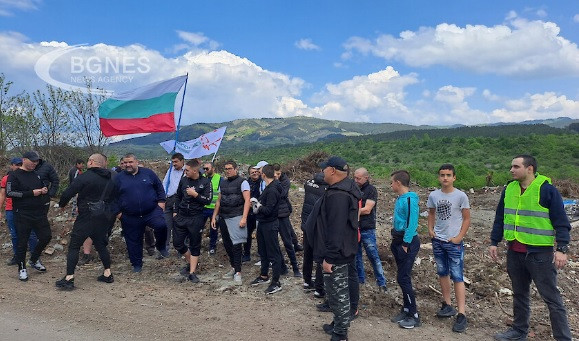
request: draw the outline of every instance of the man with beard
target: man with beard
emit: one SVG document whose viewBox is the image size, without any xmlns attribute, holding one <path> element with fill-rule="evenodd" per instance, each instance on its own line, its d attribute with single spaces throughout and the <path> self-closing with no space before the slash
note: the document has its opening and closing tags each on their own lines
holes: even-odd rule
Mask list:
<svg viewBox="0 0 579 341">
<path fill-rule="evenodd" d="M 220 188 L 221 175 L 215 172 L 215 168 L 213 162 L 206 162 L 203 164 L 204 176 L 209 179 L 212 185 L 212 201 L 204 207 L 203 213 L 204 217 L 204 222 L 212 217 L 219 194 Z M 215 255 L 216 251 L 216 247 L 218 238 L 218 229 L 209 228 L 210 244 L 209 255 Z"/>
<path fill-rule="evenodd" d="M 246 242 L 247 238 L 246 226 L 248 213 L 250 208 L 250 188 L 248 182 L 238 174 L 237 165 L 234 161 L 227 161 L 224 166 L 226 178 L 221 179 L 219 195 L 211 221 L 211 228 L 216 229 L 218 224 L 222 234 L 224 246 L 229 258 L 232 269 L 223 276 L 224 279 L 233 279 L 236 285 L 242 285 L 241 269 L 242 257 L 242 244 Z"/>
<path fill-rule="evenodd" d="M 117 216 L 121 221 L 125 240 L 130 260 L 133 267 L 133 272 L 141 273 L 143 263 L 143 238 L 146 225 L 154 230 L 156 241 L 156 247 L 162 257 L 168 257 L 168 251 L 165 247 L 167 228 L 163 213 L 166 198 L 162 183 L 155 173 L 150 169 L 138 166 L 138 160 L 134 154 L 130 153 L 124 156 L 125 170 L 116 176 L 115 181 L 116 198 L 118 202 L 118 206 L 114 211 L 120 212 Z"/>
</svg>

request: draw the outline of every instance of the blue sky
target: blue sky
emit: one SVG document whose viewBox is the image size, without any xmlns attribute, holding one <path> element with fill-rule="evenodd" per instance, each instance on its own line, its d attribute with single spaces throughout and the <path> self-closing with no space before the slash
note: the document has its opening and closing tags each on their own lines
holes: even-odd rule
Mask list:
<svg viewBox="0 0 579 341">
<path fill-rule="evenodd" d="M 558 1 L 501 1 L 481 2 L 459 1 L 203 1 L 141 2 L 115 1 L 88 2 L 84 1 L 0 0 L 0 69 L 13 84 L 13 91 L 44 89 L 46 82 L 38 76 L 39 60 L 46 62 L 48 52 L 68 51 L 42 65 L 52 81 L 79 86 L 81 77 L 92 77 L 98 87 L 121 92 L 156 81 L 190 73 L 182 123 L 219 122 L 240 118 L 306 116 L 349 121 L 447 125 L 521 121 L 566 116 L 579 119 L 579 6 L 576 0 Z"/>
</svg>

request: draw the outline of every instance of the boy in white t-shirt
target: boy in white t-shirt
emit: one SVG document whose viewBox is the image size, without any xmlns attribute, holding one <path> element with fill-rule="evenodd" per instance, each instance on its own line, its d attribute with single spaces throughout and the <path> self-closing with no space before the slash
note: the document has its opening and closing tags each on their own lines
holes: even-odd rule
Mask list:
<svg viewBox="0 0 579 341">
<path fill-rule="evenodd" d="M 452 329 L 455 332 L 465 332 L 467 325 L 465 313 L 465 287 L 463 278 L 464 258 L 464 249 L 463 240 L 468 230 L 470 223 L 470 208 L 468 198 L 464 192 L 454 188 L 453 184 L 456 179 L 454 166 L 450 164 L 443 164 L 438 170 L 438 179 L 442 188 L 432 192 L 428 197 L 427 206 L 429 210 L 428 221 L 429 234 L 432 239 L 433 252 L 437 267 L 437 271 L 444 301 L 443 300 L 441 308 L 437 313 L 437 317 L 451 317 L 457 314 L 456 310 L 451 306 L 451 279 L 454 283 L 455 294 L 458 308 L 458 315 Z"/>
</svg>

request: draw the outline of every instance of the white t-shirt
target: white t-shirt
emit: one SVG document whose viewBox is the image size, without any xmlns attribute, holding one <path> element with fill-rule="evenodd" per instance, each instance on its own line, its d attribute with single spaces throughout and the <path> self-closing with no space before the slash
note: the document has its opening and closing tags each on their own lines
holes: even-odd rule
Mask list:
<svg viewBox="0 0 579 341">
<path fill-rule="evenodd" d="M 446 241 L 458 235 L 460 231 L 463 222 L 462 209 L 469 209 L 470 207 L 467 195 L 463 192 L 457 189 L 450 193 L 445 193 L 438 189 L 430 193 L 427 202 L 427 208 L 435 208 L 435 224 L 434 228 L 435 238 Z"/>
</svg>

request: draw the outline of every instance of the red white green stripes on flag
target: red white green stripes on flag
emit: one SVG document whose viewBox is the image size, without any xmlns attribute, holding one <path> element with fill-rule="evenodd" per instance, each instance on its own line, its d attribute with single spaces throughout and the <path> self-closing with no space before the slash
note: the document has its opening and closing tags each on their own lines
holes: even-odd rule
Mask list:
<svg viewBox="0 0 579 341">
<path fill-rule="evenodd" d="M 99 117 L 101 130 L 104 136 L 127 135 L 125 134 L 162 132 L 174 132 L 176 129 L 174 117 L 174 110 L 176 97 L 180 89 L 187 80 L 187 75 L 171 79 L 154 83 L 129 91 L 117 94 L 103 102 L 99 107 Z"/>
</svg>

